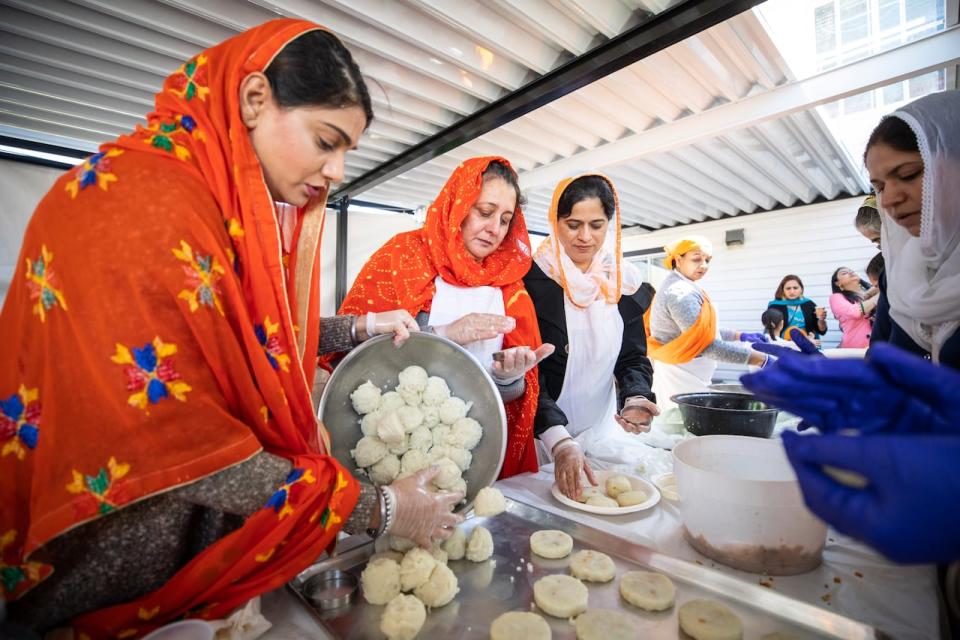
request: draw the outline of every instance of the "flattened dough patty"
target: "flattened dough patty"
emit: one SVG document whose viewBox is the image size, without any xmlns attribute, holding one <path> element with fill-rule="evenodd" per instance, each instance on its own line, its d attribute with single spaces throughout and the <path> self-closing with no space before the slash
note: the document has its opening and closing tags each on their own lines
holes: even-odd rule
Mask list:
<svg viewBox="0 0 960 640">
<path fill-rule="evenodd" d="M 530 538 L 530 547 L 532 552 L 544 558 L 557 559 L 565 557 L 570 554 L 573 548 L 573 539 L 567 534 L 558 530 L 541 530 L 533 533 Z"/>
<path fill-rule="evenodd" d="M 544 577 L 534 583 L 534 599 L 536 604 L 541 610 L 550 615 L 561 618 L 568 618 L 579 614 L 587 610 L 588 600 L 588 588 L 580 581 L 567 575 L 555 574 Z"/>
</svg>

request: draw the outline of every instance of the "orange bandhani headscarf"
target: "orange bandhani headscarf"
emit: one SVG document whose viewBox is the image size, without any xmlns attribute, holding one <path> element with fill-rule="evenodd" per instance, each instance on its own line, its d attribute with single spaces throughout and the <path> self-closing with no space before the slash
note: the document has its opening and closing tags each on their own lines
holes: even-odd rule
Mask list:
<svg viewBox="0 0 960 640">
<path fill-rule="evenodd" d="M 696 322 L 679 336 L 664 345 L 650 334 L 650 316 L 653 306 L 652 302 L 644 316 L 644 322 L 647 335 L 648 354 L 650 358 L 669 364 L 682 364 L 690 361 L 697 357 L 716 339 L 717 329 L 716 311 L 705 291 L 700 289 L 703 300 L 700 313 Z M 663 247 L 666 254 L 664 265 L 669 269 L 674 269 L 674 260 L 695 249 L 699 249 L 712 256 L 712 244 L 703 236 L 687 236 Z"/>
<path fill-rule="evenodd" d="M 498 157 L 481 157 L 467 160 L 456 169 L 430 207 L 423 228 L 396 235 L 376 252 L 361 269 L 338 314 L 358 314 L 403 308 L 414 316 L 421 311 L 429 312 L 436 292 L 435 279 L 438 274 L 448 283 L 462 287 L 493 286 L 502 289 L 506 314 L 516 319 L 516 329 L 504 337 L 504 347 L 522 346 L 539 347 L 541 342 L 534 306 L 521 281 L 531 266 L 531 252 L 528 235 L 521 209 L 517 207 L 508 233 L 498 249 L 481 261 L 474 259 L 464 245 L 461 226 L 483 187 L 483 173 L 492 161 L 498 161 L 509 167 L 508 161 Z M 533 434 L 533 425 L 539 389 L 536 367 L 526 374 L 526 391 L 522 397 L 506 404 L 508 427 L 507 451 L 500 478 L 510 477 L 519 473 L 538 470 Z"/>
<path fill-rule="evenodd" d="M 246 74 L 264 70 L 287 43 L 319 26 L 305 21 L 274 20 L 230 39 L 189 60 L 166 79 L 146 126 L 109 144 L 58 180 L 37 208 L 25 236 L 17 270 L 0 317 L 5 346 L 0 372 L 0 584 L 4 598 L 15 600 L 57 568 L 42 563 L 43 545 L 61 533 L 152 495 L 192 482 L 248 459 L 263 449 L 291 460 L 294 470 L 265 507 L 247 519 L 244 526 L 204 550 L 158 590 L 132 602 L 83 615 L 73 622 L 81 637 L 135 637 L 180 617 L 221 618 L 252 597 L 284 584 L 331 546 L 358 497 L 358 483 L 329 455 L 324 429 L 318 427 L 310 397 L 319 329 L 318 248 L 326 193 L 299 212 L 290 252 L 282 246 L 276 212 L 239 111 L 239 87 Z"/>
</svg>

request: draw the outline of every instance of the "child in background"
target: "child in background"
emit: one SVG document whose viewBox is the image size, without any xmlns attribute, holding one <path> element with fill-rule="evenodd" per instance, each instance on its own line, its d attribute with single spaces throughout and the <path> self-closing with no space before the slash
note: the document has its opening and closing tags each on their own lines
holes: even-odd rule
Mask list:
<svg viewBox="0 0 960 640">
<path fill-rule="evenodd" d="M 884 258 L 882 253 L 878 252 L 870 261 L 866 267 L 865 271 L 868 279 L 873 287 L 878 287 L 881 274 L 884 272 L 885 266 Z"/>
</svg>

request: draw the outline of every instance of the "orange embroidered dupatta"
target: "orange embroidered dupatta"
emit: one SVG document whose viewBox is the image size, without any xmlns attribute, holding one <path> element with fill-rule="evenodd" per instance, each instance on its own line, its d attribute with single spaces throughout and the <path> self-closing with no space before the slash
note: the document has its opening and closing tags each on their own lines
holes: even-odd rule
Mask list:
<svg viewBox="0 0 960 640">
<path fill-rule="evenodd" d="M 531 266 L 531 248 L 522 212 L 518 206 L 510 230 L 496 251 L 479 262 L 468 253 L 464 244 L 460 227 L 480 193 L 483 183 L 482 175 L 491 161 L 497 160 L 509 166 L 508 160 L 496 157 L 480 157 L 467 160 L 456 169 L 430 207 L 423 228 L 396 235 L 375 253 L 362 268 L 339 310 L 339 314 L 358 314 L 403 308 L 414 316 L 421 311 L 429 311 L 436 291 L 435 279 L 438 274 L 448 283 L 462 287 L 492 286 L 502 288 L 506 314 L 516 319 L 516 329 L 504 337 L 504 348 L 526 345 L 536 349 L 541 343 L 534 307 L 521 281 Z M 539 390 L 537 367 L 526 374 L 526 390 L 524 396 L 506 404 L 508 435 L 507 451 L 500 478 L 538 469 L 533 434 L 533 424 Z"/>
<path fill-rule="evenodd" d="M 59 179 L 37 208 L 26 232 L 17 270 L 0 317 L 5 346 L 0 366 L 0 582 L 3 598 L 16 599 L 56 569 L 30 556 L 57 535 L 133 502 L 201 478 L 248 459 L 262 449 L 290 459 L 295 469 L 267 504 L 236 531 L 205 549 L 160 589 L 137 600 L 82 616 L 73 623 L 80 636 L 133 638 L 179 617 L 221 618 L 252 597 L 283 584 L 328 549 L 358 499 L 359 484 L 327 453 L 328 439 L 309 399 L 319 335 L 319 240 L 326 194 L 298 213 L 294 250 L 284 255 L 275 210 L 239 112 L 239 84 L 248 73 L 265 69 L 286 43 L 319 26 L 305 21 L 276 20 L 245 32 L 198 55 L 167 78 L 146 127 L 101 147 L 101 151 Z"/>
</svg>

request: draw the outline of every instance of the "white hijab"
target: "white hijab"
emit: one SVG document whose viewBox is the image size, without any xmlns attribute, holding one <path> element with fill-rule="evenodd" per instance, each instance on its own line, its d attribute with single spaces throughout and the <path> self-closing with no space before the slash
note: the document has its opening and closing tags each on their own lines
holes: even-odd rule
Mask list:
<svg viewBox="0 0 960 640">
<path fill-rule="evenodd" d="M 942 345 L 960 326 L 960 177 L 960 91 L 951 91 L 929 95 L 903 107 L 889 116 L 903 120 L 915 133 L 924 165 L 920 236 L 914 237 L 881 209 L 885 219 L 882 225 L 882 247 L 888 283 L 887 292 L 892 317 L 918 344 L 931 353 L 934 362 L 938 361 Z"/>
</svg>

